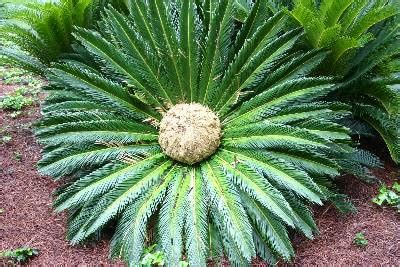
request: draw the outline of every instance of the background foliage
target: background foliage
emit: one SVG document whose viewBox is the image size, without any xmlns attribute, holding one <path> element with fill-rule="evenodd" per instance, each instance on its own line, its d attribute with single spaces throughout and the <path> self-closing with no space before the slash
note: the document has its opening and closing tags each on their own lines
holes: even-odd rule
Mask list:
<svg viewBox="0 0 400 267">
<path fill-rule="evenodd" d="M 100 17 L 100 13 L 106 5 L 111 4 L 126 11 L 126 7 L 121 0 L 61 0 L 57 1 L 23 1 L 22 4 L 10 3 L 3 8 L 3 19 L 0 25 L 0 39 L 3 47 L 0 47 L 0 55 L 2 55 L 2 62 L 15 64 L 30 71 L 43 75 L 46 68 L 50 63 L 62 58 L 67 54 L 72 52 L 72 45 L 73 41 L 72 32 L 74 27 L 78 26 L 88 28 L 98 27 L 96 23 Z"/>
</svg>

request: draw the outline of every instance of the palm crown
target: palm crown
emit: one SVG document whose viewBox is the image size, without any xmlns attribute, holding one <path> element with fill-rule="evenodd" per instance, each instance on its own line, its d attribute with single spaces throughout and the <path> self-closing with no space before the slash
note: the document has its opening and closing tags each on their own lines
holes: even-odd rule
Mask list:
<svg viewBox="0 0 400 267">
<path fill-rule="evenodd" d="M 320 101 L 321 97 L 335 89 L 328 78 L 304 78 L 324 58 L 325 53 L 318 50 L 303 52 L 294 47 L 302 33 L 300 29 L 282 32 L 286 17 L 281 11 L 266 20 L 266 1 L 257 1 L 241 25 L 232 18 L 237 9 L 234 1 L 198 1 L 190 0 L 158 1 L 131 1 L 129 18 L 110 8 L 105 12 L 101 32 L 77 29 L 75 36 L 87 51 L 85 62 L 93 61 L 95 67 L 71 60 L 57 65 L 49 71 L 48 99 L 43 107 L 44 116 L 36 133 L 44 145 L 44 156 L 40 163 L 41 172 L 56 177 L 71 176 L 68 184 L 59 191 L 55 204 L 58 211 L 69 209 L 69 237 L 74 244 L 90 238 L 115 220 L 117 225 L 111 244 L 112 256 L 123 258 L 133 266 L 138 263 L 150 230 L 173 266 L 185 255 L 192 266 L 205 266 L 207 258 L 225 253 L 233 264 L 244 265 L 257 255 L 272 263 L 279 256 L 289 260 L 294 253 L 285 227 L 295 228 L 311 238 L 316 227 L 306 205 L 339 198 L 329 188 L 333 177 L 347 169 L 363 174 L 365 166 L 379 164 L 374 157 L 365 152 L 356 151 L 351 145 L 348 130 L 336 122 L 348 115 L 348 105 Z M 201 105 L 217 116 L 221 126 L 220 144 L 212 155 L 191 165 L 171 159 L 159 144 L 158 127 L 171 109 L 184 103 Z"/>
</svg>

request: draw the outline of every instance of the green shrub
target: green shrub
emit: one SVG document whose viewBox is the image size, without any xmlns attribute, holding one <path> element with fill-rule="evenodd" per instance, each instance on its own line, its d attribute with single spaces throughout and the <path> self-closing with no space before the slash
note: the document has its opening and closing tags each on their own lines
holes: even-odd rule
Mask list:
<svg viewBox="0 0 400 267">
<path fill-rule="evenodd" d="M 352 108 L 354 119 L 344 121 L 345 125 L 351 128 L 354 134 L 359 135 L 370 134 L 372 129 L 383 138 L 394 161 L 400 164 L 400 93 L 398 89 L 399 83 L 399 65 L 400 47 L 398 43 L 400 22 L 400 6 L 398 1 L 360 0 L 355 1 L 349 0 L 338 1 L 334 0 L 322 0 L 317 2 L 310 0 L 296 0 L 294 8 L 291 12 L 292 16 L 302 25 L 306 32 L 307 40 L 311 47 L 328 49 L 330 53 L 327 61 L 318 69 L 318 73 L 338 76 L 338 90 L 329 98 L 348 103 Z M 368 125 L 359 127 L 366 123 Z"/>
<path fill-rule="evenodd" d="M 191 266 L 205 266 L 208 258 L 217 258 L 225 254 L 234 265 L 247 265 L 256 254 L 270 263 L 275 263 L 279 257 L 289 261 L 294 255 L 287 228 L 298 230 L 311 239 L 317 230 L 308 206 L 330 201 L 340 208 L 350 208 L 344 196 L 334 193 L 333 178 L 346 171 L 362 176 L 371 176 L 367 168 L 380 166 L 379 160 L 368 152 L 355 149 L 348 129 L 339 123 L 350 115 L 350 105 L 324 101 L 324 97 L 336 89 L 333 79 L 308 77 L 328 54 L 320 50 L 303 51 L 296 46 L 302 35 L 302 29 L 286 30 L 288 17 L 281 11 L 266 19 L 267 1 L 257 1 L 241 24 L 233 19 L 239 8 L 235 1 L 205 1 L 183 0 L 178 1 L 131 1 L 129 18 L 112 8 L 106 11 L 100 32 L 79 28 L 74 36 L 84 48 L 76 51 L 92 66 L 72 59 L 55 65 L 49 71 L 49 96 L 43 106 L 44 117 L 38 125 L 37 135 L 44 146 L 44 157 L 39 163 L 41 172 L 59 179 L 65 176 L 73 177 L 72 182 L 59 190 L 55 205 L 57 211 L 70 210 L 68 237 L 74 245 L 99 233 L 112 222 L 117 221 L 117 225 L 111 244 L 111 256 L 122 258 L 133 266 L 138 265 L 145 249 L 147 230 L 155 232 L 156 241 L 170 266 L 178 266 L 184 252 Z M 158 143 L 160 121 L 167 117 L 171 108 L 183 103 L 198 103 L 208 108 L 220 121 L 222 133 L 219 146 L 213 155 L 192 165 L 172 160 Z M 192 142 L 209 136 L 199 131 L 182 136 Z M 190 125 L 196 125 L 205 118 L 192 120 Z M 182 111 L 174 119 L 188 115 Z M 184 143 L 176 143 L 177 149 L 184 147 Z M 182 123 L 177 129 L 186 128 Z"/>
<path fill-rule="evenodd" d="M 3 56 L 3 62 L 8 62 L 33 72 L 43 75 L 46 68 L 52 62 L 56 61 L 72 51 L 73 38 L 72 33 L 74 27 L 77 26 L 90 28 L 96 26 L 96 23 L 104 6 L 110 3 L 122 8 L 123 0 L 71 0 L 49 1 L 38 1 L 34 0 L 21 4 L 9 5 L 5 11 L 5 18 L 3 22 L 0 26 L 0 39 L 4 45 L 0 49 L 0 56 Z"/>
<path fill-rule="evenodd" d="M 359 0 L 355 1 L 351 0 L 323 0 L 315 2 L 314 0 L 294 0 L 295 4 L 291 14 L 304 28 L 309 44 L 314 48 L 328 48 L 331 52 L 329 56 L 330 61 L 326 63 L 330 73 L 341 73 L 351 54 L 355 49 L 363 47 L 365 44 L 374 39 L 374 35 L 369 30 L 374 26 L 394 16 L 399 13 L 398 6 L 395 1 L 363 0 Z"/>
<path fill-rule="evenodd" d="M 349 64 L 343 81 L 334 97 L 352 105 L 352 109 L 355 119 L 367 123 L 369 127 L 375 130 L 375 135 L 380 135 L 385 142 L 394 161 L 400 164 L 400 91 L 398 90 L 400 82 L 399 76 L 400 66 L 400 47 L 398 44 L 398 39 L 400 35 L 400 15 L 379 27 L 375 30 L 376 38 L 371 42 L 357 51 L 351 64 Z M 353 131 L 357 134 L 365 134 L 362 130 L 360 132 L 357 128 Z"/>
</svg>

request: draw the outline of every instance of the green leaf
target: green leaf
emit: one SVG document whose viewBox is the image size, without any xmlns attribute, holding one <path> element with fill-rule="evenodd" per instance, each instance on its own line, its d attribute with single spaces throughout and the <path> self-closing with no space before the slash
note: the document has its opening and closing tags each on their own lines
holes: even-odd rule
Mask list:
<svg viewBox="0 0 400 267">
<path fill-rule="evenodd" d="M 392 189 L 393 189 L 400 193 L 400 183 L 396 182 L 392 185 Z"/>
</svg>

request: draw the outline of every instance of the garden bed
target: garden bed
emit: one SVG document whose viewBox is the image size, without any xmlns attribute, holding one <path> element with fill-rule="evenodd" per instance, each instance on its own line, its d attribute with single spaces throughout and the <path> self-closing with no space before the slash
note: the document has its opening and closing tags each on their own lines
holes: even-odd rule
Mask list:
<svg viewBox="0 0 400 267">
<path fill-rule="evenodd" d="M 39 255 L 30 261 L 28 265 L 40 265 L 47 266 L 51 264 L 60 265 L 110 265 L 117 266 L 123 263 L 108 260 L 108 239 L 96 244 L 78 247 L 71 247 L 65 239 L 66 231 L 66 214 L 55 214 L 52 208 L 52 194 L 58 185 L 51 178 L 39 175 L 36 169 L 36 163 L 40 158 L 40 147 L 32 133 L 32 125 L 40 116 L 38 103 L 27 108 L 16 118 L 10 118 L 10 112 L 0 111 L 0 126 L 2 130 L 2 137 L 6 135 L 12 138 L 8 141 L 0 144 L 0 207 L 3 211 L 0 215 L 0 250 L 10 249 L 27 246 L 39 249 Z M 315 208 L 315 218 L 321 233 L 313 240 L 306 240 L 299 235 L 294 235 L 294 244 L 297 254 L 293 264 L 301 265 L 400 265 L 400 224 L 398 215 L 394 209 L 378 207 L 370 201 L 377 193 L 379 186 L 365 184 L 350 176 L 344 176 L 339 179 L 340 186 L 344 193 L 348 194 L 358 209 L 358 213 L 347 215 L 341 215 L 331 206 L 326 206 Z M 376 175 L 390 185 L 395 178 L 399 176 L 399 170 L 381 148 L 383 144 L 374 144 L 375 150 L 381 157 L 386 159 L 385 169 L 375 170 Z M 359 232 L 363 232 L 368 241 L 368 245 L 362 249 L 353 244 L 354 235 Z M 0 84 L 0 96 L 15 89 L 15 86 Z M 254 265 L 261 266 L 266 265 L 255 260 Z"/>
</svg>

